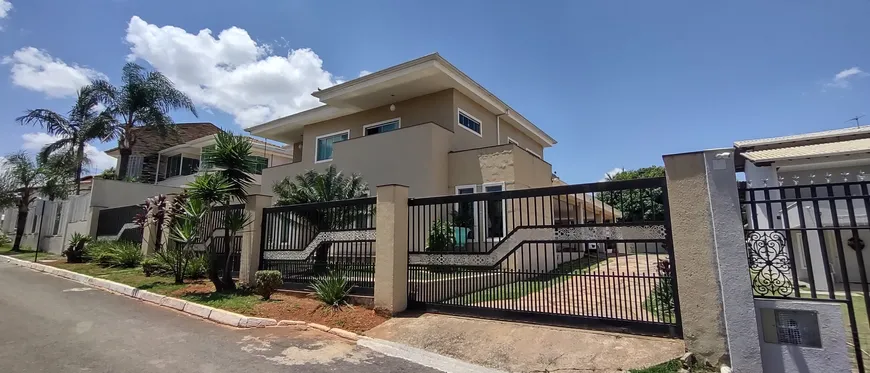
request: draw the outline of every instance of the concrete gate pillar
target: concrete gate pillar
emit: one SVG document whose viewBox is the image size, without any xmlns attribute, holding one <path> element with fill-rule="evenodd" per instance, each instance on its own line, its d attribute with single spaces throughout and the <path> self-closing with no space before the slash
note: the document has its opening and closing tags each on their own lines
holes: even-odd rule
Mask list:
<svg viewBox="0 0 870 373">
<path fill-rule="evenodd" d="M 377 186 L 376 227 L 375 258 L 375 276 L 374 301 L 376 309 L 390 314 L 394 314 L 404 311 L 407 307 L 408 296 L 407 291 L 408 267 L 408 200 L 409 192 L 407 186 L 393 184 Z"/>
<path fill-rule="evenodd" d="M 154 253 L 156 249 L 157 243 L 157 232 L 158 228 L 156 223 L 152 221 L 146 221 L 143 227 L 143 235 L 141 245 L 141 250 L 143 255 L 147 257 Z M 155 206 L 151 206 L 147 214 L 149 215 L 153 213 Z"/>
<path fill-rule="evenodd" d="M 254 284 L 255 280 L 255 273 L 259 270 L 260 259 L 263 217 L 263 209 L 271 206 L 272 197 L 267 195 L 257 194 L 248 195 L 245 206 L 245 212 L 251 219 L 251 223 L 242 231 L 242 239 L 240 265 L 239 282 L 245 284 Z"/>
<path fill-rule="evenodd" d="M 732 148 L 664 156 L 675 260 L 684 337 L 688 349 L 701 359 L 715 365 L 726 364 L 735 372 L 757 373 L 762 371 L 761 358 L 754 303 L 747 260 Z"/>
</svg>

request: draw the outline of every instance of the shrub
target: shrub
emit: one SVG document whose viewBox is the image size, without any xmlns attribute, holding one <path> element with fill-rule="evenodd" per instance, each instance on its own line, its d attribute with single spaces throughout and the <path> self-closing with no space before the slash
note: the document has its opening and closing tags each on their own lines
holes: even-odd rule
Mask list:
<svg viewBox="0 0 870 373">
<path fill-rule="evenodd" d="M 194 255 L 192 259 L 188 263 L 188 265 L 184 272 L 184 277 L 191 279 L 201 279 L 206 277 L 208 266 L 208 257 L 206 253 L 201 255 Z"/>
<path fill-rule="evenodd" d="M 88 247 L 87 254 L 93 262 L 105 267 L 114 267 L 131 268 L 136 267 L 144 260 L 144 255 L 142 254 L 140 245 L 134 243 L 123 241 L 99 241 Z"/>
<path fill-rule="evenodd" d="M 671 264 L 669 259 L 659 259 L 656 266 L 660 279 L 659 283 L 653 290 L 654 294 L 661 308 L 668 313 L 672 313 L 675 309 L 673 289 L 673 284 L 671 274 Z"/>
<path fill-rule="evenodd" d="M 84 259 L 86 250 L 86 246 L 92 239 L 91 237 L 83 235 L 79 233 L 74 233 L 67 248 L 61 254 L 67 258 L 67 263 L 81 263 Z"/>
<path fill-rule="evenodd" d="M 0 246 L 10 246 L 12 243 L 12 241 L 10 237 L 6 234 L 2 232 L 0 232 Z"/>
<path fill-rule="evenodd" d="M 433 224 L 430 229 L 427 241 L 427 251 L 436 252 L 448 251 L 451 250 L 454 244 L 453 233 L 451 225 L 446 222 L 441 220 L 437 220 Z"/>
<path fill-rule="evenodd" d="M 314 280 L 310 288 L 314 291 L 317 298 L 329 306 L 336 307 L 347 304 L 345 300 L 349 294 L 352 288 L 349 283 L 346 277 L 336 272 L 332 272 Z"/>
<path fill-rule="evenodd" d="M 273 270 L 264 270 L 255 272 L 255 278 L 256 282 L 255 287 L 255 293 L 262 296 L 263 300 L 269 300 L 272 294 L 283 285 L 283 277 L 281 272 Z"/>
<path fill-rule="evenodd" d="M 154 257 L 146 257 L 142 262 L 143 273 L 146 277 L 150 277 L 153 274 L 160 272 L 161 266 L 159 261 Z"/>
</svg>

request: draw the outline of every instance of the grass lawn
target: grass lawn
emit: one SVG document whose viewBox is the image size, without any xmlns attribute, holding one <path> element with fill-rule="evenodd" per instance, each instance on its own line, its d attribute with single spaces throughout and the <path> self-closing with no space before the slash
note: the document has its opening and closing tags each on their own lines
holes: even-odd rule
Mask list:
<svg viewBox="0 0 870 373">
<path fill-rule="evenodd" d="M 165 295 L 182 288 L 187 284 L 175 284 L 172 277 L 159 276 L 153 275 L 150 277 L 145 277 L 141 267 L 131 268 L 120 268 L 102 267 L 93 263 L 77 263 L 56 262 L 48 264 L 55 267 L 64 269 L 91 276 L 108 280 L 113 281 L 156 293 Z"/>
<path fill-rule="evenodd" d="M 677 373 L 682 367 L 681 363 L 679 359 L 675 359 L 658 365 L 641 369 L 632 369 L 628 371 L 631 373 Z M 700 373 L 705 372 L 717 372 L 720 370 L 712 368 L 701 366 L 693 367 L 691 371 Z"/>
<path fill-rule="evenodd" d="M 592 267 L 601 262 L 606 262 L 609 258 L 599 258 L 587 256 L 580 259 L 562 264 L 552 272 L 535 277 L 493 287 L 468 294 L 452 300 L 461 304 L 472 304 L 490 301 L 518 299 L 524 296 L 550 287 L 568 280 L 571 275 L 584 273 Z M 511 274 L 503 274 L 508 276 Z"/>
<path fill-rule="evenodd" d="M 33 261 L 35 255 L 37 256 L 37 260 L 55 260 L 62 259 L 62 257 L 58 255 L 44 252 L 35 253 L 33 249 L 22 248 L 20 252 L 15 252 L 11 251 L 11 246 L 4 246 L 0 248 L 0 255 L 10 256 L 17 259 Z"/>
<path fill-rule="evenodd" d="M 864 297 L 857 293 L 853 292 L 852 298 L 861 349 L 864 351 L 870 351 L 870 320 L 868 320 L 868 315 Z M 854 346 L 849 319 L 847 304 L 841 306 L 845 329 L 848 352 L 853 361 L 853 366 L 857 366 L 855 360 L 855 353 Z M 863 356 L 865 363 L 870 362 L 870 354 L 865 352 Z"/>
</svg>

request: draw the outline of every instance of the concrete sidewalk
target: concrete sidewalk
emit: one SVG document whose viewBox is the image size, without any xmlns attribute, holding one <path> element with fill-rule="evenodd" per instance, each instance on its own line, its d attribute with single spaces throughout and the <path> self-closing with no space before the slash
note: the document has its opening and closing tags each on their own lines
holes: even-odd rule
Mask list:
<svg viewBox="0 0 870 373">
<path fill-rule="evenodd" d="M 617 372 L 650 366 L 680 357 L 684 352 L 685 346 L 683 340 L 651 337 L 514 323 L 432 314 L 426 314 L 415 317 L 396 317 L 365 333 L 369 337 L 401 343 L 475 364 L 511 372 L 555 371 L 566 372 Z"/>
</svg>

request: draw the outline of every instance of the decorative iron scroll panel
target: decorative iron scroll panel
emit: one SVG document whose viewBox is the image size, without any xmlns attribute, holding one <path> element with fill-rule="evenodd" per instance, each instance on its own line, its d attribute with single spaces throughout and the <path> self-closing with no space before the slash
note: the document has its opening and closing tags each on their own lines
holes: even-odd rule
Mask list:
<svg viewBox="0 0 870 373">
<path fill-rule="evenodd" d="M 480 189 L 480 193 L 411 199 L 409 203 L 409 301 L 412 306 L 436 311 L 564 325 L 588 327 L 655 335 L 682 336 L 668 218 L 665 179 L 649 179 L 491 192 Z"/>
<path fill-rule="evenodd" d="M 864 252 L 866 241 L 870 239 L 870 226 L 868 222 L 870 195 L 863 173 L 858 175 L 858 181 L 830 182 L 832 175 L 825 175 L 826 183 L 817 183 L 822 178 L 782 180 L 755 186 L 742 182 L 739 192 L 745 230 L 746 252 L 754 296 L 761 298 L 792 298 L 810 301 L 843 303 L 847 320 L 846 330 L 851 334 L 854 351 L 852 355 L 854 370 L 865 373 L 866 339 L 870 332 L 865 326 L 870 320 L 866 310 L 870 308 L 870 295 L 866 269 L 870 255 Z M 849 173 L 839 175 L 848 180 Z"/>
</svg>

